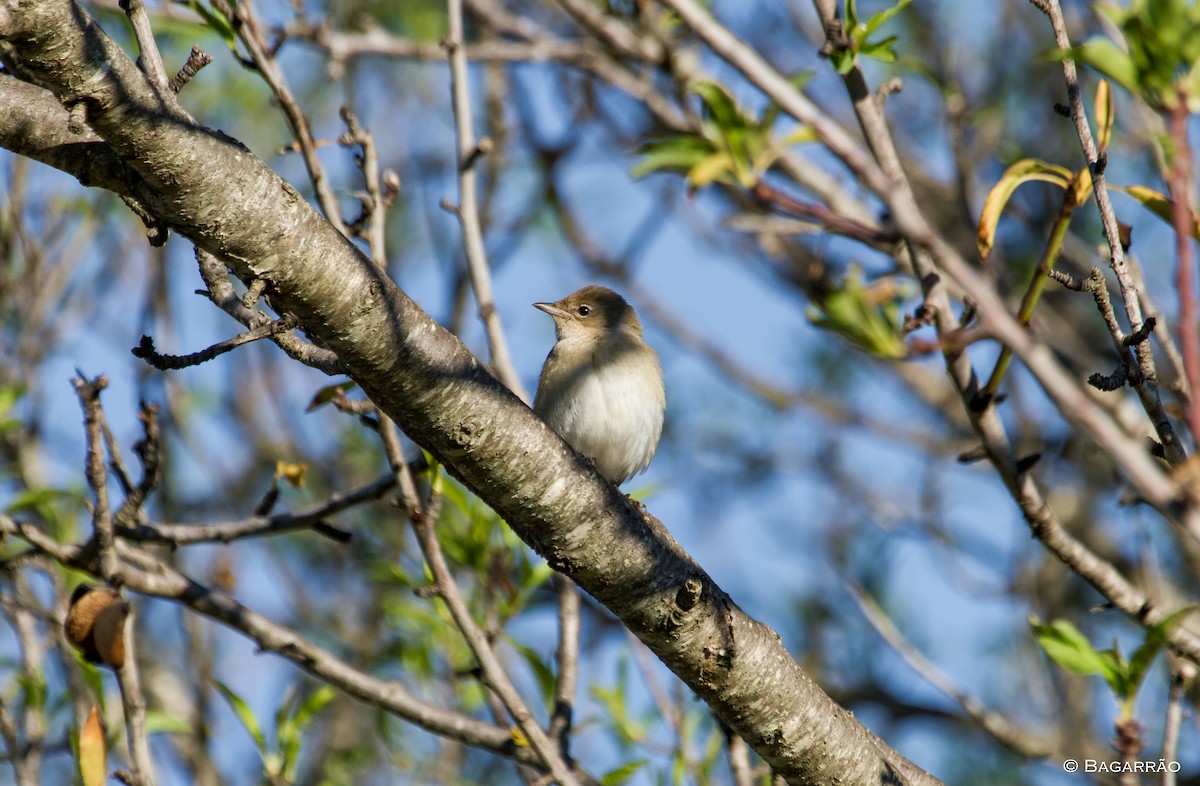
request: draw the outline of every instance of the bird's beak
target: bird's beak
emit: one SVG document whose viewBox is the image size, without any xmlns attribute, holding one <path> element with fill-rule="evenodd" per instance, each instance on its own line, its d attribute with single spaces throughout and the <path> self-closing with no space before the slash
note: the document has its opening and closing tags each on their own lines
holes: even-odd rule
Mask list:
<svg viewBox="0 0 1200 786">
<path fill-rule="evenodd" d="M 552 303 L 539 302 L 532 304 L 534 307 L 550 315 L 555 318 L 570 318 L 571 314 Z"/>
</svg>

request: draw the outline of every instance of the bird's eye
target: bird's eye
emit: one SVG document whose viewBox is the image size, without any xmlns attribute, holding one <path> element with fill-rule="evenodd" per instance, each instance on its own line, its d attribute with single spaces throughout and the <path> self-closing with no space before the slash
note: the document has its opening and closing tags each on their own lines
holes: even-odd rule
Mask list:
<svg viewBox="0 0 1200 786">
<path fill-rule="evenodd" d="M 585 317 L 589 315 L 592 311 L 591 307 L 585 304 L 586 305 L 581 305 L 577 308 L 577 312 L 581 317 Z"/>
</svg>

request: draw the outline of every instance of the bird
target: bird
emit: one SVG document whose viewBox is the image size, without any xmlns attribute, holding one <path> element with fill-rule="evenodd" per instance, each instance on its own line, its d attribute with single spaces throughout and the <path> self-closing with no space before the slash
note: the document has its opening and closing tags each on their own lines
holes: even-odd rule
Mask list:
<svg viewBox="0 0 1200 786">
<path fill-rule="evenodd" d="M 592 460 L 599 474 L 618 486 L 648 468 L 661 438 L 665 406 L 665 386 L 657 353 L 644 341 L 642 327 L 634 308 L 618 293 L 604 286 L 588 285 L 554 303 L 536 302 L 533 306 L 553 317 L 557 339 L 542 368 L 534 401 L 534 411 L 571 446 Z"/>
</svg>

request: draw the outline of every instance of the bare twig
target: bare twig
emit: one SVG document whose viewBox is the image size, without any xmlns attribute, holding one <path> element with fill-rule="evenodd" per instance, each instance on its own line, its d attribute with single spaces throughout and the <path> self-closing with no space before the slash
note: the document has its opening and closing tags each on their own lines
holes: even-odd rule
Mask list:
<svg viewBox="0 0 1200 786">
<path fill-rule="evenodd" d="M 727 754 L 729 762 L 734 786 L 752 786 L 754 779 L 752 769 L 750 765 L 750 748 L 741 737 L 727 728 L 723 728 L 726 738 Z"/>
<path fill-rule="evenodd" d="M 862 587 L 851 583 L 846 586 L 852 598 L 871 626 L 904 661 L 925 680 L 958 704 L 972 721 L 1006 747 L 1023 756 L 1030 758 L 1040 758 L 1052 755 L 1056 750 L 1049 735 L 1028 731 L 1009 721 L 1001 715 L 984 707 L 977 699 L 965 692 L 909 642 L 884 612 Z"/>
<path fill-rule="evenodd" d="M 245 305 L 235 292 L 224 264 L 213 255 L 197 247 L 195 254 L 201 276 L 208 289 L 201 292 L 216 305 L 242 324 L 252 329 L 257 329 L 272 322 L 268 315 Z M 272 334 L 271 339 L 290 357 L 330 375 L 346 372 L 336 355 L 328 350 L 320 348 L 302 340 L 292 332 Z"/>
<path fill-rule="evenodd" d="M 279 654 L 315 677 L 353 696 L 442 736 L 504 755 L 526 764 L 538 764 L 540 760 L 531 749 L 513 745 L 510 732 L 461 713 L 430 704 L 412 695 L 401 682 L 384 680 L 353 667 L 290 629 L 275 623 L 228 595 L 207 587 L 150 553 L 121 544 L 122 574 L 125 588 L 130 591 L 173 600 L 199 613 L 216 620 L 253 640 L 261 651 Z M 0 533 L 21 539 L 59 564 L 94 573 L 96 563 L 89 550 L 80 545 L 61 543 L 36 526 L 0 514 Z"/>
<path fill-rule="evenodd" d="M 1092 177 L 1093 191 L 1110 251 L 1110 265 L 1115 275 L 1131 330 L 1136 332 L 1144 321 L 1136 287 L 1127 263 L 1119 226 L 1106 184 L 1105 173 L 1107 158 L 1098 149 L 1089 125 L 1074 60 L 1066 56 L 1062 61 L 1071 117 Z M 1153 424 L 1168 460 L 1175 464 L 1187 457 L 1161 401 L 1151 343 L 1144 342 L 1134 347 L 1139 372 L 1134 388 Z M 1046 0 L 1034 3 L 1049 18 L 1059 51 L 1070 51 L 1071 45 L 1059 0 Z M 1195 325 L 1181 326 L 1182 330 L 1195 330 Z"/>
<path fill-rule="evenodd" d="M 176 370 L 204 363 L 245 344 L 265 338 L 270 338 L 294 329 L 297 324 L 296 320 L 288 314 L 281 318 L 224 341 L 218 343 L 198 352 L 180 356 L 161 354 L 155 350 L 153 340 L 148 336 L 143 335 L 137 347 L 131 350 L 132 354 L 158 370 Z"/>
<path fill-rule="evenodd" d="M 413 528 L 434 580 L 437 591 L 479 665 L 483 683 L 499 698 L 509 716 L 520 729 L 541 761 L 561 786 L 575 786 L 579 783 L 566 760 L 543 729 L 539 725 L 510 679 L 483 632 L 472 617 L 444 558 L 434 527 L 435 514 L 432 508 L 438 504 L 439 494 L 434 496 L 424 509 L 412 517 Z"/>
<path fill-rule="evenodd" d="M 133 781 L 140 786 L 155 786 L 153 762 L 149 747 L 146 723 L 146 701 L 141 685 L 140 671 L 137 659 L 135 615 L 129 602 L 122 600 L 129 610 L 124 622 L 122 634 L 124 638 L 124 660 L 115 670 L 121 695 L 133 771 Z"/>
<path fill-rule="evenodd" d="M 853 219 L 845 217 L 831 210 L 827 206 L 802 201 L 760 180 L 751 188 L 751 193 L 760 203 L 785 215 L 812 221 L 831 233 L 854 239 L 873 246 L 889 246 L 894 244 L 900 239 L 895 230 L 868 225 Z"/>
<path fill-rule="evenodd" d="M 344 542 L 349 539 L 349 534 L 328 524 L 329 517 L 363 503 L 378 499 L 396 486 L 393 474 L 389 473 L 366 485 L 344 494 L 334 494 L 322 503 L 301 511 L 271 515 L 255 515 L 239 521 L 198 523 L 160 523 L 119 528 L 120 536 L 135 541 L 164 543 L 174 547 L 203 542 L 227 543 L 236 540 L 308 529 L 337 541 Z"/>
<path fill-rule="evenodd" d="M 555 687 L 555 703 L 549 727 L 549 736 L 557 741 L 560 753 L 566 762 L 571 763 L 570 748 L 570 738 L 578 676 L 580 637 L 580 606 L 579 591 L 575 584 L 565 575 L 555 572 L 552 579 L 557 598 L 557 610 L 559 626 L 556 660 L 557 673 Z"/>
<path fill-rule="evenodd" d="M 164 96 L 170 90 L 168 78 L 162 57 L 157 46 L 143 0 L 120 0 L 120 6 L 125 12 L 134 31 L 139 48 L 139 62 L 150 83 Z"/>
<path fill-rule="evenodd" d="M 1178 757 L 1178 745 L 1183 715 L 1183 706 L 1187 684 L 1195 675 L 1196 671 L 1194 664 L 1184 661 L 1171 664 L 1170 681 L 1164 726 L 1162 748 L 1162 758 L 1168 766 L 1163 771 L 1162 786 L 1175 786 Z"/>
<path fill-rule="evenodd" d="M 102 440 L 103 418 L 100 402 L 100 393 L 107 385 L 107 380 L 103 375 L 90 381 L 77 377 L 73 382 L 83 410 L 87 448 L 86 467 L 86 476 L 93 495 L 93 536 L 100 558 L 100 574 L 105 581 L 116 585 L 119 581 L 118 563 L 115 546 L 114 525 L 109 504 L 107 475 L 104 468 L 104 448 Z"/>
<path fill-rule="evenodd" d="M 182 89 L 201 69 L 210 64 L 213 60 L 212 56 L 202 51 L 199 45 L 194 45 L 191 50 L 188 59 L 171 80 L 168 86 L 173 93 L 179 93 Z"/>
<path fill-rule="evenodd" d="M 268 47 L 261 30 L 252 3 L 247 0 L 243 0 L 237 4 L 231 21 L 235 21 L 235 27 L 253 62 L 275 95 L 294 133 L 320 206 L 327 220 L 344 235 L 348 231 L 341 214 L 339 203 L 317 154 L 317 147 L 309 121 L 291 90 L 272 49 Z"/>
<path fill-rule="evenodd" d="M 387 259 L 385 243 L 385 221 L 387 208 L 396 195 L 394 191 L 386 190 L 382 184 L 376 147 L 373 135 L 365 129 L 349 106 L 343 106 L 340 111 L 348 130 L 339 140 L 342 145 L 358 145 L 362 151 L 361 157 L 356 157 L 366 185 L 366 194 L 359 197 L 364 209 L 361 217 L 351 224 L 351 229 L 367 239 L 371 259 L 382 271 L 387 269 Z"/>
<path fill-rule="evenodd" d="M 459 202 L 454 211 L 461 222 L 468 270 L 480 317 L 486 332 L 492 369 L 498 378 L 522 400 L 528 401 L 528 397 L 512 362 L 499 313 L 493 299 L 492 284 L 478 211 L 477 183 L 474 167 L 478 157 L 487 153 L 491 143 L 486 137 L 477 141 L 474 135 L 471 106 L 468 67 L 464 45 L 462 0 L 448 0 L 449 34 L 445 42 L 451 66 L 451 83 L 458 154 Z"/>
</svg>

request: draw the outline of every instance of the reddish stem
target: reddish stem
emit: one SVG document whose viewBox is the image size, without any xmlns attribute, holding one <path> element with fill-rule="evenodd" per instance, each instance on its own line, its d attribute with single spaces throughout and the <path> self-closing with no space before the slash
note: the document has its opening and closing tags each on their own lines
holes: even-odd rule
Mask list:
<svg viewBox="0 0 1200 786">
<path fill-rule="evenodd" d="M 1191 206 L 1191 152 L 1187 136 L 1188 111 L 1185 97 L 1181 92 L 1169 115 L 1169 125 L 1173 148 L 1173 158 L 1171 168 L 1167 174 L 1172 210 L 1172 222 L 1175 230 L 1177 259 L 1176 284 L 1179 297 L 1179 339 L 1188 391 L 1186 419 L 1194 441 L 1200 441 L 1200 333 L 1198 329 L 1193 254 L 1191 238 L 1194 224 Z"/>
</svg>

